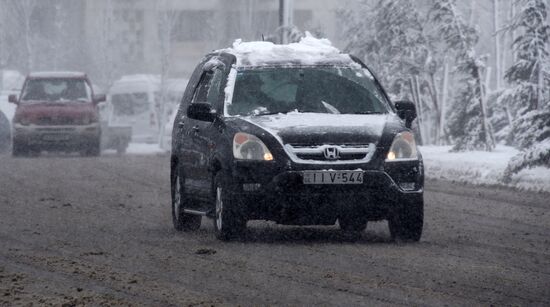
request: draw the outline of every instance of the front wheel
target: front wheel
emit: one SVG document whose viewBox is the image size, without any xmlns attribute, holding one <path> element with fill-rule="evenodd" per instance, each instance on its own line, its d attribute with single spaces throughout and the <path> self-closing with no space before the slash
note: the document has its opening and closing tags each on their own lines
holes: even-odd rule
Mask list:
<svg viewBox="0 0 550 307">
<path fill-rule="evenodd" d="M 15 142 L 15 140 L 12 145 L 12 156 L 15 157 L 27 156 L 30 154 L 30 150 L 26 144 L 23 144 L 19 142 Z"/>
<path fill-rule="evenodd" d="M 230 185 L 227 183 L 231 182 L 221 174 L 218 174 L 215 178 L 214 183 L 215 203 L 215 209 L 214 226 L 216 237 L 221 240 L 227 241 L 242 234 L 245 230 L 247 221 L 237 200 L 230 195 Z"/>
<path fill-rule="evenodd" d="M 193 215 L 185 213 L 184 208 L 185 204 L 190 201 L 185 192 L 183 184 L 183 178 L 178 174 L 173 177 L 171 191 L 172 189 L 172 216 L 173 224 L 174 228 L 178 231 L 192 231 L 196 230 L 200 228 L 201 224 L 202 217 L 199 215 Z"/>
<path fill-rule="evenodd" d="M 389 216 L 388 221 L 388 225 L 392 239 L 397 240 L 413 242 L 419 241 L 421 237 L 423 229 L 423 218 L 424 208 L 423 199 L 411 200 L 399 205 L 398 209 Z"/>
<path fill-rule="evenodd" d="M 101 150 L 100 142 L 98 141 L 94 141 L 92 142 L 91 142 L 83 149 L 82 154 L 83 156 L 87 156 L 92 157 L 100 156 Z"/>
</svg>

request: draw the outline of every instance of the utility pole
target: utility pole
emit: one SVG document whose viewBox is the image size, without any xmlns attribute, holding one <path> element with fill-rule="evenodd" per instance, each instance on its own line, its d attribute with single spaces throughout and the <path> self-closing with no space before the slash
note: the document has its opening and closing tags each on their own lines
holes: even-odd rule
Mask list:
<svg viewBox="0 0 550 307">
<path fill-rule="evenodd" d="M 293 4 L 293 0 L 279 0 L 279 19 L 280 39 L 280 43 L 284 44 L 288 43 L 288 33 L 290 28 L 293 24 L 293 10 L 294 12 Z"/>
</svg>

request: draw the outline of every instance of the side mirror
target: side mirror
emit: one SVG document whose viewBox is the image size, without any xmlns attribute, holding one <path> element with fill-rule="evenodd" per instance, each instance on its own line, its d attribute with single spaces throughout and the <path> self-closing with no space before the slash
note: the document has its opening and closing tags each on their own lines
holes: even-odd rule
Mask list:
<svg viewBox="0 0 550 307">
<path fill-rule="evenodd" d="M 417 117 L 416 108 L 414 103 L 409 101 L 399 101 L 395 103 L 395 107 L 397 110 L 397 114 L 401 119 L 405 120 L 406 126 L 410 129 L 412 121 Z"/>
<path fill-rule="evenodd" d="M 193 103 L 188 107 L 187 112 L 187 117 L 193 119 L 203 121 L 213 122 L 216 118 L 217 116 L 216 111 L 212 109 L 212 107 L 209 103 L 203 102 L 196 102 L 198 103 Z"/>
<path fill-rule="evenodd" d="M 12 94 L 8 96 L 8 100 L 9 102 L 17 105 L 19 103 L 17 97 L 17 95 Z"/>
<path fill-rule="evenodd" d="M 102 102 L 105 102 L 106 100 L 106 95 L 104 94 L 99 94 L 97 95 L 93 95 L 93 98 L 92 99 L 94 104 L 98 104 Z"/>
</svg>

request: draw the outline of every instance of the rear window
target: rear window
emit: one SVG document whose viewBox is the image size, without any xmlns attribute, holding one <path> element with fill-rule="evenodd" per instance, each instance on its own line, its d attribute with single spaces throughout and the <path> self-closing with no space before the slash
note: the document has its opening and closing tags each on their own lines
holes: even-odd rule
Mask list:
<svg viewBox="0 0 550 307">
<path fill-rule="evenodd" d="M 122 94 L 115 94 L 111 96 L 111 103 L 113 107 L 113 114 L 116 116 L 130 116 L 137 115 L 145 113 L 149 111 L 149 104 L 148 97 L 147 93 L 126 93 Z"/>
<path fill-rule="evenodd" d="M 45 79 L 30 79 L 26 82 L 22 93 L 21 100 L 23 102 L 31 102 L 35 101 L 44 102 L 91 102 L 91 89 L 86 81 L 82 79 L 64 79 L 49 78 Z"/>
<path fill-rule="evenodd" d="M 280 67 L 276 68 L 250 69 L 238 71 L 231 103 L 227 107 L 228 115 L 256 115 L 293 112 L 314 113 L 350 114 L 368 114 L 387 113 L 389 109 L 389 103 L 369 72 L 363 69 L 350 67 L 302 67 L 298 68 Z"/>
</svg>

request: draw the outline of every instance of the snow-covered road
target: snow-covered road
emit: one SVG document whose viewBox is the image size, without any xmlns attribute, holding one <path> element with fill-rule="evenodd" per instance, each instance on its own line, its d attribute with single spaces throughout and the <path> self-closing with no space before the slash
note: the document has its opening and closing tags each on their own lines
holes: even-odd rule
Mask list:
<svg viewBox="0 0 550 307">
<path fill-rule="evenodd" d="M 440 181 L 428 181 L 426 185 L 425 230 L 421 242 L 414 244 L 392 243 L 385 222 L 371 223 L 361 237 L 350 237 L 335 227 L 291 227 L 262 222 L 249 222 L 249 230 L 241 241 L 225 243 L 214 238 L 211 220 L 203 219 L 201 230 L 191 233 L 177 233 L 172 229 L 168 175 L 169 157 L 156 155 L 110 155 L 97 158 L 48 155 L 37 158 L 16 159 L 0 155 L 0 307 L 25 304 L 67 306 L 123 305 L 167 306 L 176 305 L 314 306 L 411 305 L 433 306 L 516 305 L 522 306 L 550 305 L 550 222 L 548 194 L 526 193 L 503 189 L 466 186 Z"/>
</svg>

